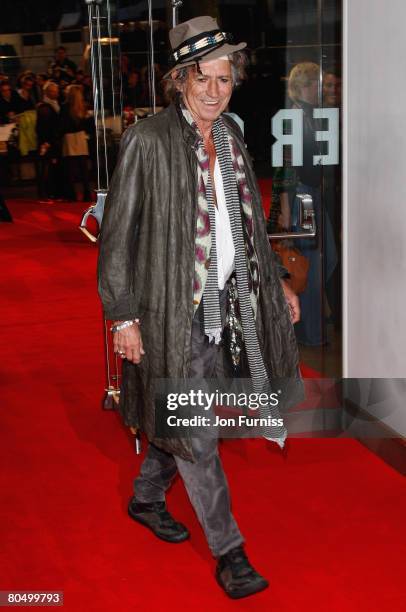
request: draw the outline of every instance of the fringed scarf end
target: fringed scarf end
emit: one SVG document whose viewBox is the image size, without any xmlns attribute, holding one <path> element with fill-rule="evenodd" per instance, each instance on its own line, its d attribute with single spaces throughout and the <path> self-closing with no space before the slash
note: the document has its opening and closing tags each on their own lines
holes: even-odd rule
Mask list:
<svg viewBox="0 0 406 612">
<path fill-rule="evenodd" d="M 222 334 L 222 329 L 220 328 L 215 328 L 217 329 L 213 329 L 205 330 L 205 332 L 208 337 L 210 344 L 214 339 L 214 344 L 217 345 L 220 343 Z"/>
<path fill-rule="evenodd" d="M 277 443 L 282 450 L 284 447 L 285 442 L 287 438 L 287 433 L 286 431 L 283 435 L 283 436 L 276 438 L 269 437 L 267 436 L 263 436 L 266 440 Z"/>
</svg>

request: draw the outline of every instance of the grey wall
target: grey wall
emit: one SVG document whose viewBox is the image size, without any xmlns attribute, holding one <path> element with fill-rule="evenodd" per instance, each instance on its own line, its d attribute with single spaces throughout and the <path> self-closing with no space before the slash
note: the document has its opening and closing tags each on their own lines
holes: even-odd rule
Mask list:
<svg viewBox="0 0 406 612">
<path fill-rule="evenodd" d="M 404 26 L 406 19 L 406 0 L 344 0 L 344 85 L 343 140 L 344 152 L 343 167 L 344 177 L 343 261 L 344 309 L 343 317 L 344 337 L 343 371 L 345 377 L 406 377 L 406 73 L 404 67 L 406 52 L 406 40 Z M 406 395 L 397 389 L 397 399 L 387 420 L 388 425 L 405 434 Z"/>
</svg>

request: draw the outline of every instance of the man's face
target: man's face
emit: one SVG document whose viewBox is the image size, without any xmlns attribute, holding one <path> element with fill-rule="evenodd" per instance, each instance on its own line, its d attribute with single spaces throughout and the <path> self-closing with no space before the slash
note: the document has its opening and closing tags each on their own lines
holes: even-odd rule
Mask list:
<svg viewBox="0 0 406 612">
<path fill-rule="evenodd" d="M 59 95 L 59 89 L 58 85 L 54 84 L 50 84 L 52 85 L 49 85 L 46 91 L 46 93 L 47 97 L 53 100 L 57 100 Z"/>
<path fill-rule="evenodd" d="M 10 85 L 6 84 L 1 86 L 1 94 L 4 99 L 8 101 L 11 99 L 11 95 L 12 91 Z"/>
<path fill-rule="evenodd" d="M 66 55 L 66 51 L 63 49 L 58 49 L 56 55 L 57 62 L 58 61 L 62 61 L 65 59 Z"/>
<path fill-rule="evenodd" d="M 231 66 L 229 60 L 225 59 L 218 59 L 200 63 L 201 75 L 194 66 L 188 72 L 187 80 L 183 85 L 182 91 L 185 104 L 192 114 L 193 118 L 198 122 L 207 122 L 212 123 L 226 109 L 232 94 L 232 79 Z"/>
<path fill-rule="evenodd" d="M 335 75 L 330 73 L 324 76 L 323 85 L 323 96 L 325 105 L 331 107 L 339 106 L 341 102 L 341 84 L 339 79 Z"/>
</svg>

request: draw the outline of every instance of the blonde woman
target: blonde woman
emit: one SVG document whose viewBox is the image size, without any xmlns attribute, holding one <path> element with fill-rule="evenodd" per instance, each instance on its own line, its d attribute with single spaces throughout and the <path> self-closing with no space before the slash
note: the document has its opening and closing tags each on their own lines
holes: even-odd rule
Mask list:
<svg viewBox="0 0 406 612">
<path fill-rule="evenodd" d="M 66 197 L 73 201 L 79 201 L 79 186 L 82 185 L 81 193 L 83 201 L 91 201 L 91 196 L 88 165 L 89 163 L 89 151 L 88 142 L 90 126 L 81 85 L 71 85 L 65 89 L 66 101 L 62 107 L 60 121 L 60 131 L 62 139 L 62 153 L 65 171 L 65 185 Z"/>
<path fill-rule="evenodd" d="M 293 103 L 299 105 L 303 101 L 312 105 L 316 105 L 318 100 L 319 83 L 320 75 L 320 69 L 317 64 L 310 62 L 305 62 L 294 65 L 289 75 L 288 88 L 288 94 Z"/>
<path fill-rule="evenodd" d="M 316 131 L 321 129 L 320 120 L 314 118 L 314 108 L 321 106 L 320 75 L 320 66 L 311 62 L 303 62 L 294 66 L 290 73 L 288 83 L 288 93 L 292 103 L 292 108 L 303 110 L 303 165 L 295 167 L 296 175 L 296 194 L 308 194 L 312 196 L 316 217 L 317 234 L 315 239 L 299 239 L 295 243 L 304 255 L 308 258 L 310 263 L 306 288 L 300 295 L 301 319 L 296 328 L 297 339 L 301 344 L 309 346 L 320 346 L 327 343 L 326 319 L 324 309 L 324 289 L 337 263 L 337 255 L 331 223 L 322 201 L 321 186 L 322 188 L 323 166 L 314 163 L 314 157 L 321 154 L 320 144 L 316 139 Z M 292 209 L 292 223 L 295 227 L 298 214 L 298 201 L 295 197 Z"/>
</svg>

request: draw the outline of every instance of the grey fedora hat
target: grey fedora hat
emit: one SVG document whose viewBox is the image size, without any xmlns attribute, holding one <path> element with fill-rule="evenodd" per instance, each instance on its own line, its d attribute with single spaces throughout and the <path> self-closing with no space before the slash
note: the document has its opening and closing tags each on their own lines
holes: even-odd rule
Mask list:
<svg viewBox="0 0 406 612">
<path fill-rule="evenodd" d="M 199 61 L 203 62 L 216 59 L 244 49 L 247 46 L 245 42 L 237 44 L 231 44 L 232 38 L 230 34 L 221 31 L 216 20 L 209 16 L 200 16 L 179 24 L 169 32 L 169 37 L 172 50 L 170 57 L 171 69 L 165 74 L 164 78 L 168 76 L 172 71 L 183 67 L 192 65 Z"/>
</svg>

